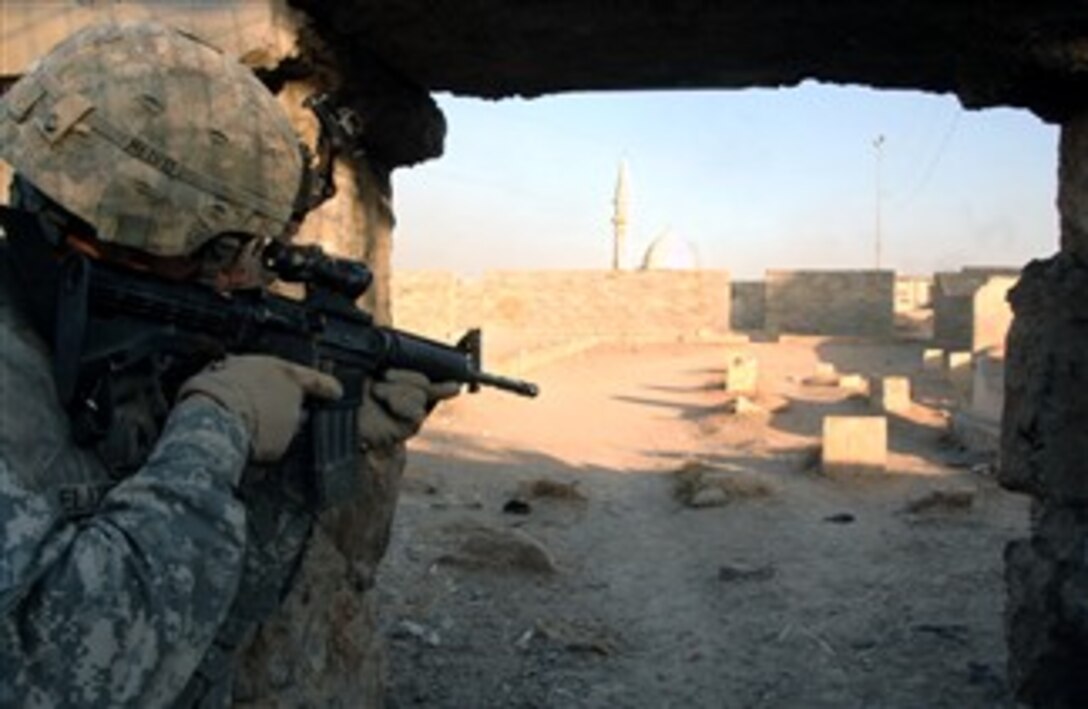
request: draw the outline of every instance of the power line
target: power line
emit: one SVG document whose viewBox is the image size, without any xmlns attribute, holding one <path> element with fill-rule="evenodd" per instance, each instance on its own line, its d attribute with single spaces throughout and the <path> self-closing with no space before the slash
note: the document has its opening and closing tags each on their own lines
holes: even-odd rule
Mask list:
<svg viewBox="0 0 1088 709">
<path fill-rule="evenodd" d="M 900 201 L 900 205 L 908 204 L 915 199 L 922 190 L 926 187 L 957 129 L 962 115 L 964 113 L 963 109 L 957 106 L 930 160 L 923 170 L 914 186 Z"/>
</svg>

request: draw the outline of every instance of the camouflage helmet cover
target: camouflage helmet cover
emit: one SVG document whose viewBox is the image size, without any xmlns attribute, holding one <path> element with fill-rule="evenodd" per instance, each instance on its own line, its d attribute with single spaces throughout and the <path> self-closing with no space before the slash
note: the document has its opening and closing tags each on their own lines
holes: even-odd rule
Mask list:
<svg viewBox="0 0 1088 709">
<path fill-rule="evenodd" d="M 60 205 L 94 226 L 100 239 L 160 256 L 189 255 L 219 233 L 236 232 L 278 238 L 287 235 L 305 167 L 298 137 L 280 104 L 246 67 L 194 37 L 154 22 L 94 25 L 75 33 L 42 58 L 0 98 L 0 157 Z"/>
</svg>

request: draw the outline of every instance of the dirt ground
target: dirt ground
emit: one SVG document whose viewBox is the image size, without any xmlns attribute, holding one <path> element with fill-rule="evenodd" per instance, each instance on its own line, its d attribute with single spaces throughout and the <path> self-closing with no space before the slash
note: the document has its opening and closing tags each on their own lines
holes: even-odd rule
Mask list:
<svg viewBox="0 0 1088 709">
<path fill-rule="evenodd" d="M 390 707 L 577 707 L 1011 707 L 1004 671 L 1002 550 L 1007 540 L 1027 534 L 1027 500 L 998 489 L 983 458 L 965 454 L 943 433 L 951 390 L 939 376 L 920 372 L 920 346 L 792 338 L 738 347 L 759 359 L 763 415 L 734 415 L 720 382 L 728 346 L 704 344 L 601 347 L 530 372 L 543 394 L 533 401 L 493 392 L 464 397 L 434 414 L 426 432 L 414 441 L 390 551 L 380 576 L 382 625 L 390 640 Z M 866 400 L 836 387 L 805 384 L 820 361 L 866 375 L 911 374 L 917 404 L 909 413 L 889 419 L 889 470 L 886 474 L 828 478 L 818 470 L 821 417 L 835 413 L 873 413 Z M 683 503 L 694 488 L 699 508 Z"/>
</svg>

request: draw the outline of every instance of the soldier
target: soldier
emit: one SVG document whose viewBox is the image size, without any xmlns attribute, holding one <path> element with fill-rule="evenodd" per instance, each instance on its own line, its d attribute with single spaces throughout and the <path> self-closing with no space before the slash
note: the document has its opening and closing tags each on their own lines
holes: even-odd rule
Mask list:
<svg viewBox="0 0 1088 709">
<path fill-rule="evenodd" d="M 166 391 L 148 362 L 137 361 L 111 379 L 116 405 L 109 431 L 80 446 L 53 372 L 72 346 L 57 335 L 61 284 L 30 277 L 9 242 L 0 254 L 0 706 L 222 706 L 230 703 L 232 659 L 236 649 L 286 594 L 315 518 L 290 480 L 275 469 L 302 421 L 304 398 L 336 399 L 341 385 L 331 376 L 267 356 L 232 356 L 187 379 L 175 393 Z M 220 287 L 261 278 L 252 247 L 264 238 L 290 239 L 306 209 L 303 194 L 308 161 L 280 105 L 246 68 L 193 37 L 154 23 L 95 26 L 78 32 L 45 56 L 0 99 L 0 156 L 15 168 L 11 207 L 34 215 L 61 237 L 56 253 L 72 251 L 172 280 L 197 280 Z M 414 372 L 393 372 L 368 388 L 360 418 L 360 439 L 370 447 L 397 446 L 416 432 L 435 401 L 457 394 L 457 384 L 433 384 Z"/>
</svg>

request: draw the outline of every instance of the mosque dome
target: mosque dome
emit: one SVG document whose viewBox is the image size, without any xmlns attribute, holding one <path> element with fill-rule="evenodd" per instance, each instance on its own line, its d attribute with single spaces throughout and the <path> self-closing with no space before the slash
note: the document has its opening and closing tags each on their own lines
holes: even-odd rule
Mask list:
<svg viewBox="0 0 1088 709">
<path fill-rule="evenodd" d="M 693 244 L 676 236 L 673 231 L 667 230 L 651 243 L 645 254 L 642 266 L 642 270 L 691 270 L 700 268 L 698 254 Z"/>
</svg>

